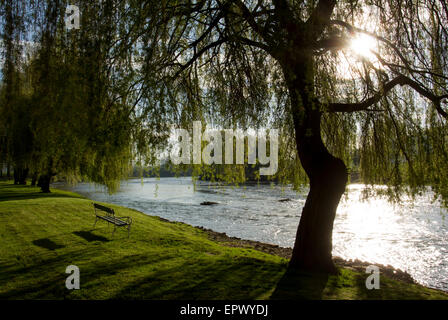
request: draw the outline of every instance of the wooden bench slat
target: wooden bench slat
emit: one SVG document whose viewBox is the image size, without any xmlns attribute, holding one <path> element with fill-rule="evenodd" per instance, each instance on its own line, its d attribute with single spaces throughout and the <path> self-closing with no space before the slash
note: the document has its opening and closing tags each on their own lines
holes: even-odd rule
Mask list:
<svg viewBox="0 0 448 320">
<path fill-rule="evenodd" d="M 118 218 L 106 216 L 101 216 L 97 215 L 98 217 L 99 218 L 100 218 L 107 221 L 117 225 L 126 225 L 129 223 Z"/>
<path fill-rule="evenodd" d="M 110 208 L 94 203 L 94 207 L 97 209 L 104 211 L 111 214 L 114 214 L 114 210 Z"/>
</svg>

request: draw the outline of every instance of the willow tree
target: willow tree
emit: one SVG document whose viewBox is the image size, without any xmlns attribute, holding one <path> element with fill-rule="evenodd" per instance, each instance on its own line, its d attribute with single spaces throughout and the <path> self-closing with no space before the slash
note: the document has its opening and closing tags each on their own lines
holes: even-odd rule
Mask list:
<svg viewBox="0 0 448 320">
<path fill-rule="evenodd" d="M 149 161 L 148 151 L 163 139 L 163 135 L 154 135 L 146 127 L 151 124 L 146 110 L 144 117 L 134 108 L 138 101 L 133 53 L 117 36 L 126 32 L 126 3 L 118 0 L 100 2 L 78 1 L 77 5 L 82 12 L 79 29 L 67 29 L 66 10 L 71 1 L 22 0 L 18 1 L 0 1 L 1 24 L 5 27 L 4 40 L 1 44 L 0 49 L 5 52 L 3 98 L 0 105 L 1 114 L 0 123 L 5 125 L 7 136 L 19 146 L 30 170 L 40 175 L 39 184 L 43 192 L 50 192 L 50 180 L 56 175 L 67 180 L 75 182 L 81 179 L 105 185 L 111 191 L 117 190 L 121 179 L 128 177 L 132 164 L 139 157 Z M 33 144 L 24 150 L 26 140 L 21 132 L 21 123 Z M 22 164 L 17 157 L 12 160 L 17 165 Z M 12 153 L 15 149 L 9 148 L 7 153 Z M 21 109 L 11 107 L 18 105 Z"/>
<path fill-rule="evenodd" d="M 73 181 L 81 178 L 106 185 L 111 190 L 116 189 L 120 179 L 127 176 L 132 156 L 131 133 L 132 120 L 129 116 L 128 106 L 124 103 L 119 86 L 110 85 L 114 82 L 112 67 L 106 63 L 114 53 L 110 43 L 111 34 L 115 34 L 118 25 L 111 22 L 112 17 L 107 6 L 100 7 L 94 4 L 84 7 L 82 19 L 83 29 L 67 30 L 65 20 L 67 1 L 44 1 L 35 7 L 36 17 L 33 21 L 35 48 L 29 63 L 29 75 L 31 79 L 33 94 L 33 123 L 32 128 L 35 139 L 33 154 L 36 160 L 33 165 L 34 169 L 40 172 L 39 184 L 44 192 L 50 192 L 49 184 L 53 176 L 57 175 Z M 116 62 L 120 63 L 124 58 L 116 55 Z"/>
<path fill-rule="evenodd" d="M 443 0 L 373 0 L 369 1 L 305 0 L 197 0 L 158 1 L 128 1 L 126 20 L 129 26 L 125 35 L 142 61 L 137 69 L 141 72 L 141 89 L 156 100 L 160 112 L 171 116 L 186 125 L 194 120 L 209 120 L 220 125 L 267 127 L 272 125 L 280 128 L 284 140 L 282 152 L 286 159 L 291 157 L 291 145 L 302 167 L 293 168 L 282 165 L 283 170 L 294 170 L 301 179 L 294 179 L 296 183 L 309 182 L 310 189 L 300 220 L 290 266 L 315 270 L 336 271 L 332 259 L 332 231 L 337 207 L 346 187 L 353 154 L 359 152 L 361 177 L 366 184 L 386 184 L 390 195 L 396 199 L 404 193 L 414 195 L 431 186 L 437 196 L 447 199 L 447 110 L 443 103 L 447 96 L 447 43 L 448 7 Z"/>
<path fill-rule="evenodd" d="M 3 30 L 1 34 L 2 52 L 2 84 L 0 90 L 0 136 L 2 136 L 3 143 L 0 147 L 0 156 L 8 162 L 13 162 L 14 166 L 14 184 L 26 184 L 26 180 L 29 169 L 30 160 L 30 151 L 32 147 L 32 135 L 29 128 L 30 119 L 27 107 L 29 100 L 29 95 L 27 91 L 26 79 L 24 79 L 23 71 L 22 67 L 23 63 L 22 50 L 23 44 L 22 31 L 25 23 L 23 13 L 26 4 L 22 1 L 15 1 L 9 0 L 3 1 L 0 5 L 0 24 Z"/>
</svg>

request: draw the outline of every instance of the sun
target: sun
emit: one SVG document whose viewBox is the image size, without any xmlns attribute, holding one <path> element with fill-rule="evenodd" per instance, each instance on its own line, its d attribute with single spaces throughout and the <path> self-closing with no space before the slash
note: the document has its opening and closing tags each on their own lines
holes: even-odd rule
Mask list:
<svg viewBox="0 0 448 320">
<path fill-rule="evenodd" d="M 376 56 L 373 52 L 377 50 L 377 44 L 376 39 L 366 34 L 357 34 L 351 41 L 349 47 L 350 49 L 354 54 L 371 61 L 376 60 Z"/>
<path fill-rule="evenodd" d="M 337 76 L 342 79 L 352 79 L 360 76 L 360 71 L 362 72 L 365 61 L 376 68 L 381 68 L 381 64 L 375 53 L 379 52 L 377 39 L 365 33 L 357 33 L 350 41 L 345 50 L 344 50 L 339 53 L 339 62 L 337 65 Z"/>
</svg>

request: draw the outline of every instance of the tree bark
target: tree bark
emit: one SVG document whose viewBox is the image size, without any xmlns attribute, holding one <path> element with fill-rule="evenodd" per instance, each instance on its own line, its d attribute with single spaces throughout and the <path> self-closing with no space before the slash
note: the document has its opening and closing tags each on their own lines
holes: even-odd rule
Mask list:
<svg viewBox="0 0 448 320">
<path fill-rule="evenodd" d="M 36 185 L 38 178 L 38 174 L 36 173 L 35 172 L 32 176 L 31 186 L 36 186 Z"/>
<path fill-rule="evenodd" d="M 310 181 L 310 190 L 303 209 L 290 262 L 291 267 L 322 272 L 336 273 L 336 269 L 332 259 L 332 241 L 333 225 L 338 205 L 346 186 L 348 174 L 345 165 L 342 160 L 335 158 L 328 152 L 317 152 L 315 146 L 311 145 L 312 150 L 308 150 L 307 155 L 302 155 L 305 152 L 302 150 L 300 158 L 302 162 L 312 161 L 313 165 L 310 169 L 312 173 L 309 177 Z M 308 148 L 301 145 L 301 149 Z M 308 159 L 302 160 L 304 156 Z"/>
<path fill-rule="evenodd" d="M 16 167 L 15 166 L 13 174 L 14 180 L 14 185 L 18 185 L 19 183 L 19 175 L 20 175 L 19 171 L 20 169 Z"/>
<path fill-rule="evenodd" d="M 26 185 L 26 181 L 28 176 L 29 169 L 27 168 L 24 169 L 22 168 L 20 173 L 19 182 L 20 185 Z"/>
<path fill-rule="evenodd" d="M 43 193 L 51 193 L 50 189 L 51 175 L 47 174 L 45 175 L 41 175 L 39 178 L 38 185 Z"/>
<path fill-rule="evenodd" d="M 26 185 L 26 181 L 28 174 L 29 170 L 28 168 L 16 167 L 14 169 L 14 184 L 17 185 Z"/>
<path fill-rule="evenodd" d="M 312 59 L 305 57 L 294 65 L 284 65 L 283 69 L 289 90 L 291 102 L 291 110 L 293 118 L 299 159 L 310 181 L 310 191 L 303 209 L 289 266 L 291 268 L 303 269 L 312 271 L 333 273 L 337 271 L 332 259 L 332 240 L 333 224 L 340 199 L 345 190 L 348 177 L 347 169 L 343 161 L 331 155 L 323 143 L 321 135 L 321 113 L 320 106 L 314 95 L 314 72 Z M 291 57 L 288 61 L 294 61 Z"/>
</svg>

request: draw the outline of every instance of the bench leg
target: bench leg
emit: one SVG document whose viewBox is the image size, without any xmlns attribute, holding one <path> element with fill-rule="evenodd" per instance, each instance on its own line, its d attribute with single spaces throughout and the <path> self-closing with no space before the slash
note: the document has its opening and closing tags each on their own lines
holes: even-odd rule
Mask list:
<svg viewBox="0 0 448 320">
<path fill-rule="evenodd" d="M 98 219 L 96 216 L 95 221 L 93 227 L 94 229 L 95 227 Z"/>
<path fill-rule="evenodd" d="M 114 228 L 112 233 L 112 237 L 113 237 L 116 229 L 116 225 L 114 225 Z"/>
<path fill-rule="evenodd" d="M 130 230 L 131 226 L 129 223 L 128 228 L 128 240 L 130 236 Z"/>
</svg>

